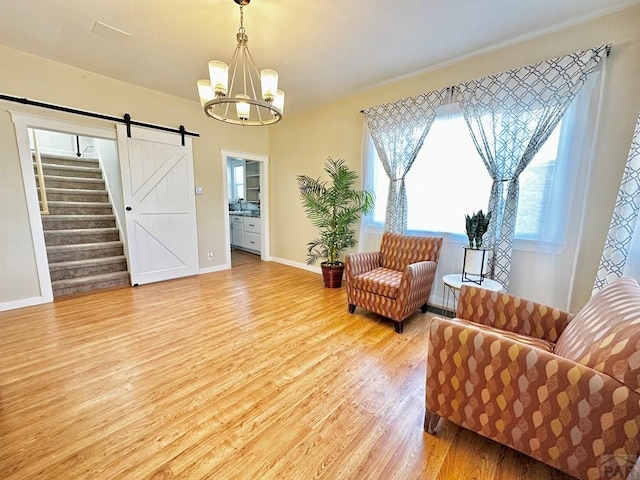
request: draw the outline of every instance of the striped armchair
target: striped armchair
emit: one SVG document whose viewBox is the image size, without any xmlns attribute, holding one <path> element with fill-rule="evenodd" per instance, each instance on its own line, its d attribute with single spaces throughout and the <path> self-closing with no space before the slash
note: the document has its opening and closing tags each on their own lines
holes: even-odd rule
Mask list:
<svg viewBox="0 0 640 480">
<path fill-rule="evenodd" d="M 627 478 L 640 453 L 640 288 L 635 280 L 623 277 L 598 292 L 576 316 L 506 294 L 490 292 L 477 287 L 462 286 L 456 319 L 434 319 L 430 327 L 427 358 L 425 431 L 433 433 L 440 417 L 506 445 L 578 478 L 586 480 Z"/>
<path fill-rule="evenodd" d="M 419 308 L 425 313 L 436 270 L 442 243 L 442 237 L 428 237 L 408 236 L 384 232 L 380 252 L 348 254 L 345 260 L 346 285 L 349 313 L 353 313 L 358 306 L 388 318 L 394 321 L 396 332 L 403 333 L 403 321 Z"/>
</svg>

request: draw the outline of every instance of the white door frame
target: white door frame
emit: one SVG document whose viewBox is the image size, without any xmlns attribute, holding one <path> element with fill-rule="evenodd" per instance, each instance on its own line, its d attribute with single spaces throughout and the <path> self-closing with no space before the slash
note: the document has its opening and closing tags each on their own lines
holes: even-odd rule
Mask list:
<svg viewBox="0 0 640 480">
<path fill-rule="evenodd" d="M 100 127 L 88 125 L 47 117 L 13 111 L 9 111 L 14 125 L 21 167 L 29 220 L 32 234 L 32 239 L 40 290 L 40 297 L 33 298 L 23 305 L 16 305 L 15 307 L 53 302 L 53 296 L 43 229 L 31 154 L 28 133 L 29 128 L 53 131 L 83 136 L 116 140 L 115 124 L 111 127 Z"/>
<path fill-rule="evenodd" d="M 271 260 L 270 251 L 269 216 L 269 189 L 268 167 L 269 157 L 266 155 L 221 149 L 222 165 L 222 188 L 223 194 L 224 216 L 225 248 L 225 267 L 231 268 L 230 234 L 229 223 L 228 186 L 228 159 L 233 158 L 238 158 L 246 160 L 260 162 L 260 212 L 261 234 L 261 260 L 266 261 Z"/>
</svg>

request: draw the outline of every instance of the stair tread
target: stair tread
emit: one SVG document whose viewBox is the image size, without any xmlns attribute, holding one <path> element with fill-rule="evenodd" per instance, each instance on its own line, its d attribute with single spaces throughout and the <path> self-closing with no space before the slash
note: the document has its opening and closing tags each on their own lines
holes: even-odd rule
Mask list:
<svg viewBox="0 0 640 480">
<path fill-rule="evenodd" d="M 92 275 L 67 279 L 51 281 L 52 287 L 57 288 L 72 286 L 80 284 L 95 283 L 118 279 L 122 279 L 129 278 L 129 274 L 126 270 L 121 272 L 115 272 L 96 275 Z"/>
<path fill-rule="evenodd" d="M 98 163 L 98 157 L 87 157 L 83 156 L 79 157 L 76 155 L 68 155 L 49 153 L 44 153 L 40 152 L 41 159 L 48 158 L 52 159 L 69 160 L 89 161 Z M 32 158 L 34 155 L 32 153 Z"/>
<path fill-rule="evenodd" d="M 77 220 L 109 220 L 115 218 L 115 214 L 93 214 L 89 215 L 69 214 L 46 214 L 48 215 L 43 215 L 43 219 L 54 221 Z"/>
<path fill-rule="evenodd" d="M 103 172 L 99 166 L 94 167 L 78 166 L 66 165 L 62 165 L 51 163 L 42 162 L 42 166 L 48 169 L 53 170 L 65 170 L 69 171 L 82 172 L 94 173 Z"/>
<path fill-rule="evenodd" d="M 88 243 L 82 244 L 74 244 L 53 246 L 47 247 L 47 252 L 51 253 L 54 252 L 62 252 L 72 250 L 88 250 L 106 248 L 120 247 L 123 245 L 121 241 L 111 241 L 107 242 Z"/>
<path fill-rule="evenodd" d="M 53 175 L 44 175 L 45 183 L 48 181 L 71 181 L 75 182 L 98 183 L 104 183 L 104 179 L 100 178 L 80 177 L 72 177 Z"/>
<path fill-rule="evenodd" d="M 70 201 L 60 201 L 57 200 L 53 201 L 48 201 L 49 206 L 68 206 L 89 207 L 94 206 L 98 207 L 111 206 L 110 202 L 92 202 Z"/>
<path fill-rule="evenodd" d="M 115 227 L 100 227 L 96 228 L 69 229 L 63 229 L 47 230 L 46 233 L 50 236 L 77 235 L 89 235 L 105 233 L 117 233 L 119 230 Z"/>
<path fill-rule="evenodd" d="M 50 271 L 82 267 L 97 265 L 101 265 L 115 263 L 126 262 L 126 259 L 124 255 L 118 255 L 120 256 L 115 256 L 95 258 L 91 259 L 77 260 L 58 262 L 49 263 L 49 267 Z"/>
<path fill-rule="evenodd" d="M 104 189 L 88 189 L 72 188 L 50 187 L 46 187 L 47 193 L 65 193 L 76 194 L 99 195 L 106 195 L 108 190 Z"/>
</svg>

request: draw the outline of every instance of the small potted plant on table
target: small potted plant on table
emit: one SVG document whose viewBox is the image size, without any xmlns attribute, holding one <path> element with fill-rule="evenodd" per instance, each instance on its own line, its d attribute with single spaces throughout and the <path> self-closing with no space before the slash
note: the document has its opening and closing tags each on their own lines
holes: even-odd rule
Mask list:
<svg viewBox="0 0 640 480">
<path fill-rule="evenodd" d="M 357 243 L 353 227 L 358 221 L 361 214 L 369 213 L 374 208 L 374 195 L 371 191 L 353 189 L 358 175 L 348 167 L 342 159 L 334 160 L 328 157 L 324 169 L 329 176 L 331 183 L 303 175 L 297 177 L 299 193 L 306 215 L 319 230 L 319 237 L 307 244 L 307 265 L 313 265 L 320 259 L 325 287 L 332 288 L 340 288 L 344 269 L 341 257 L 346 249 L 354 247 Z"/>
<path fill-rule="evenodd" d="M 491 217 L 491 211 L 485 215 L 481 209 L 478 213 L 474 212 L 471 216 L 465 214 L 465 219 L 466 231 L 469 242 L 469 247 L 464 247 L 465 249 L 463 264 L 462 281 L 471 281 L 475 283 L 482 284 L 487 266 L 488 259 L 486 249 L 482 249 L 483 237 L 487 230 Z M 468 275 L 473 275 L 473 278 Z"/>
</svg>

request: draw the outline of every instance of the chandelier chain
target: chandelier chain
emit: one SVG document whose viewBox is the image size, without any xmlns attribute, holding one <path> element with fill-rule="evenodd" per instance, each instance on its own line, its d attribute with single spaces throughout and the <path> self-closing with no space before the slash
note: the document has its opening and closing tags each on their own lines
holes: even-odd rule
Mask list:
<svg viewBox="0 0 640 480">
<path fill-rule="evenodd" d="M 244 33 L 245 30 L 243 24 L 243 6 L 240 6 L 240 27 L 239 31 L 243 33 Z"/>
</svg>

